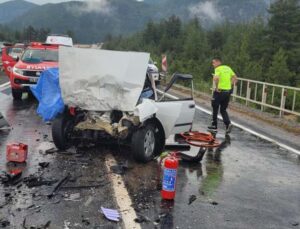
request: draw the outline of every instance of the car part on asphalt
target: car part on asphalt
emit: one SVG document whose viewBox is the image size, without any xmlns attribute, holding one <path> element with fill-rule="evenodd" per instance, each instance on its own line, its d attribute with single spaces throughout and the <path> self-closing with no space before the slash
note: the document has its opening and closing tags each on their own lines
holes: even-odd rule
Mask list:
<svg viewBox="0 0 300 229">
<path fill-rule="evenodd" d="M 101 207 L 101 211 L 108 220 L 109 218 L 109 220 L 118 222 L 120 217 L 121 217 L 119 212 L 117 210 L 113 209 L 112 209 Z"/>
<path fill-rule="evenodd" d="M 13 144 L 8 144 L 6 150 L 6 158 L 8 162 L 17 162 L 22 163 L 26 161 L 28 152 L 28 145 L 21 143 L 11 143 Z"/>
<path fill-rule="evenodd" d="M 197 198 L 195 195 L 190 195 L 188 205 L 191 205 Z"/>
<path fill-rule="evenodd" d="M 221 143 L 217 140 L 215 138 L 211 133 L 204 133 L 196 131 L 189 131 L 191 132 L 186 132 L 181 134 L 181 135 L 185 140 L 187 143 L 193 146 L 209 148 L 212 148 L 220 146 Z"/>
<path fill-rule="evenodd" d="M 53 190 L 46 196 L 50 199 L 55 196 L 58 191 L 63 184 L 69 180 L 71 176 L 70 175 L 69 173 L 68 175 L 67 175 L 61 179 L 53 189 Z"/>
</svg>

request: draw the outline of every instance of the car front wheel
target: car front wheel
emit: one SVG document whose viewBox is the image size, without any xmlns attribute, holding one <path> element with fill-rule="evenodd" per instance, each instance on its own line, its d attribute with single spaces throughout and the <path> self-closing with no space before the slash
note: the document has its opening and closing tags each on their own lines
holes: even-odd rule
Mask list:
<svg viewBox="0 0 300 229">
<path fill-rule="evenodd" d="M 156 137 L 155 128 L 153 125 L 149 124 L 139 129 L 135 132 L 134 133 L 132 137 L 132 150 L 134 157 L 137 161 L 145 163 L 153 159 L 154 158 L 158 142 L 157 143 Z"/>
<path fill-rule="evenodd" d="M 56 147 L 60 150 L 64 150 L 68 149 L 71 145 L 70 136 L 73 130 L 73 124 L 74 126 L 73 120 L 70 116 L 66 115 L 61 115 L 53 121 L 52 126 L 52 135 L 53 141 Z"/>
<path fill-rule="evenodd" d="M 22 96 L 22 91 L 16 89 L 12 89 L 12 95 L 15 101 L 16 100 L 21 100 Z"/>
</svg>

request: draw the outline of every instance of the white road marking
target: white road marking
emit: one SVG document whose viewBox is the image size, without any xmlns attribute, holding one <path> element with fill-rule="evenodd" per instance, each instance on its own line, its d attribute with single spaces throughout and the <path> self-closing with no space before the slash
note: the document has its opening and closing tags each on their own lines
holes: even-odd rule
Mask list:
<svg viewBox="0 0 300 229">
<path fill-rule="evenodd" d="M 121 176 L 113 173 L 111 172 L 110 167 L 117 164 L 115 160 L 112 155 L 107 155 L 105 160 L 105 164 L 107 168 L 107 171 L 110 171 L 109 176 L 112 182 L 112 185 L 116 200 L 119 207 L 120 212 L 122 216 L 122 220 L 126 229 L 141 229 L 141 226 L 133 220 L 138 217 L 137 216 L 135 211 L 132 206 L 132 202 L 129 195 L 124 182 Z"/>
<path fill-rule="evenodd" d="M 247 127 L 232 121 L 232 124 L 237 127 L 258 137 L 265 140 L 275 144 L 282 148 L 292 152 L 298 155 L 300 155 L 300 151 L 287 145 L 277 141 L 276 140 L 266 136 L 251 129 Z M 201 111 L 207 114 L 211 115 L 211 111 L 208 110 L 199 106 L 200 105 L 196 105 L 196 109 Z M 168 93 L 166 93 L 166 97 L 167 96 L 174 99 L 179 99 L 179 98 L 175 96 Z M 219 114 L 218 118 L 222 120 L 222 118 Z M 158 90 L 159 93 L 163 93 L 162 91 Z"/>
<path fill-rule="evenodd" d="M 10 87 L 10 82 L 6 82 L 6 83 L 0 85 L 0 91 L 2 91 Z"/>
</svg>

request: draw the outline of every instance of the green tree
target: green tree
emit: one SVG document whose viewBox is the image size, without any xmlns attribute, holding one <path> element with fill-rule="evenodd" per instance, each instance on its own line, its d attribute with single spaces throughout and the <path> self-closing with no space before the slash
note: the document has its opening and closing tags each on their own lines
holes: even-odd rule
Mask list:
<svg viewBox="0 0 300 229">
<path fill-rule="evenodd" d="M 271 5 L 269 10 L 270 16 L 267 33 L 270 46 L 270 55 L 274 54 L 280 47 L 285 50 L 288 57 L 288 65 L 290 70 L 297 73 L 300 73 L 300 67 L 299 69 L 300 61 L 300 8 L 298 0 L 278 0 Z"/>
<path fill-rule="evenodd" d="M 275 54 L 273 58 L 272 63 L 268 71 L 267 75 L 267 79 L 266 81 L 273 83 L 279 84 L 290 85 L 290 81 L 292 80 L 295 75 L 295 74 L 291 72 L 288 68 L 287 63 L 287 56 L 285 52 L 281 47 Z"/>
</svg>

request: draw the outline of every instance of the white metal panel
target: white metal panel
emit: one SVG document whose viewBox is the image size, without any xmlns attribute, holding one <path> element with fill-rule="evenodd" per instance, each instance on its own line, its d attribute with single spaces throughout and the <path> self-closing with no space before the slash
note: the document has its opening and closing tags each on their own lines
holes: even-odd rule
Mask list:
<svg viewBox="0 0 300 229">
<path fill-rule="evenodd" d="M 60 83 L 63 99 L 66 105 L 78 107 L 86 110 L 101 111 L 119 110 L 124 111 L 134 111 L 136 105 L 141 93 L 145 80 L 148 63 L 150 57 L 150 53 L 128 52 L 113 51 L 94 49 L 88 49 L 65 47 L 61 46 L 59 49 L 59 59 Z"/>
<path fill-rule="evenodd" d="M 155 103 L 158 109 L 157 113 L 156 111 L 156 116 L 160 121 L 165 131 L 166 138 L 173 134 L 181 133 L 190 130 L 192 126 L 193 118 L 194 120 L 195 108 L 195 102 L 192 100 L 177 100 L 179 101 L 175 101 L 157 102 Z"/>
</svg>

